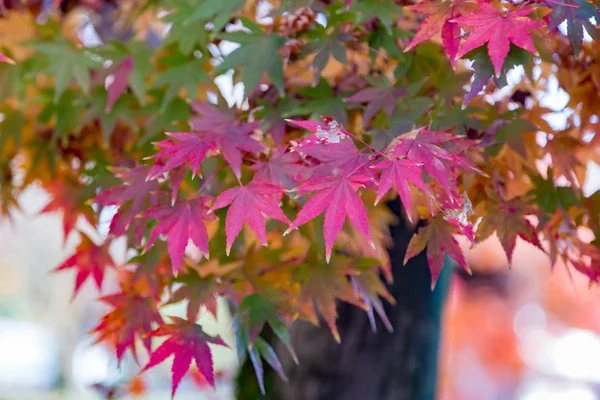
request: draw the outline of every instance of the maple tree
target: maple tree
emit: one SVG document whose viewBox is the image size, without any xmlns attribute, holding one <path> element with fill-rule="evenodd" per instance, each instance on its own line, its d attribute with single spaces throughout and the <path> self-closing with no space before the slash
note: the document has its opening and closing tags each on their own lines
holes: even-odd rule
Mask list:
<svg viewBox="0 0 600 400">
<path fill-rule="evenodd" d="M 394 262 L 386 251 L 389 242 L 387 202 L 399 197 L 411 231 L 404 262 L 425 253 L 433 288 L 448 257 L 470 270 L 457 236 L 466 236 L 473 246 L 496 234 L 510 264 L 517 241 L 523 239 L 549 254 L 553 264 L 561 262 L 597 283 L 600 279 L 600 194 L 583 191 L 590 162 L 599 162 L 597 99 L 600 87 L 598 6 L 585 0 L 476 1 L 472 0 L 410 2 L 387 0 L 326 1 L 230 0 L 196 2 L 191 0 L 95 1 L 9 4 L 0 23 L 0 91 L 2 95 L 0 130 L 0 210 L 7 215 L 18 210 L 20 192 L 39 183 L 51 197 L 42 213 L 61 212 L 65 239 L 75 232 L 82 233 L 82 244 L 56 270 L 76 269 L 75 295 L 90 276 L 100 292 L 107 271 L 115 272 L 122 292 L 100 296 L 112 308 L 93 330 L 99 341 L 113 345 L 120 361 L 129 350 L 137 358 L 136 341 L 142 341 L 150 359 L 143 372 L 172 356 L 172 396 L 194 360 L 199 373 L 211 386 L 215 383 L 209 344 L 224 345 L 222 339 L 208 335 L 196 323 L 201 307 L 216 315 L 216 297 L 226 297 L 233 307 L 238 357 L 249 357 L 264 392 L 264 359 L 282 378 L 286 374 L 275 349 L 260 335 L 266 324 L 296 358 L 288 331 L 296 319 L 318 324 L 321 317 L 337 341 L 343 340 L 336 325 L 336 306 L 341 300 L 366 311 L 375 330 L 377 315 L 388 330 L 394 329 L 383 307 L 395 300 L 388 290 Z M 123 236 L 133 258 L 118 266 L 107 251 L 112 241 Z M 81 226 L 97 229 L 112 209 L 109 232 L 100 244 L 83 233 Z M 557 84 L 570 97 L 564 108 L 551 110 L 548 99 Z M 186 319 L 162 314 L 163 305 L 188 301 Z M 15 25 L 27 28 L 27 38 L 11 33 Z M 563 127 L 549 122 L 558 113 L 566 120 Z M 591 231 L 596 240 L 582 240 L 580 230 Z M 91 20 L 88 30 L 74 20 Z M 158 348 L 154 337 L 169 336 Z M 233 100 L 228 91 L 244 87 Z M 229 78 L 233 88 L 225 88 L 222 82 Z M 519 77 L 508 86 L 510 75 Z"/>
</svg>

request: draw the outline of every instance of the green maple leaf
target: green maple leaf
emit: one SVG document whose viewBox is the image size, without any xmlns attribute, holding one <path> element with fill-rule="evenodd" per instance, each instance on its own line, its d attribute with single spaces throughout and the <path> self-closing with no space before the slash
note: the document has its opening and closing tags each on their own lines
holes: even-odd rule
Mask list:
<svg viewBox="0 0 600 400">
<path fill-rule="evenodd" d="M 153 137 L 159 133 L 167 131 L 177 131 L 189 128 L 181 126 L 181 122 L 189 120 L 190 116 L 190 108 L 188 103 L 184 100 L 180 98 L 176 98 L 167 105 L 163 111 L 161 104 L 164 97 L 163 92 L 153 89 L 148 93 L 155 99 L 141 110 L 141 114 L 147 117 L 145 125 L 145 131 L 139 142 L 140 146 L 146 143 Z"/>
<path fill-rule="evenodd" d="M 304 87 L 298 91 L 308 99 L 305 102 L 297 106 L 287 110 L 282 116 L 285 118 L 301 115 L 308 115 L 308 119 L 318 119 L 322 115 L 330 116 L 343 125 L 347 125 L 348 119 L 345 103 L 343 97 L 335 92 L 326 79 L 321 78 L 319 85 L 312 87 Z"/>
<path fill-rule="evenodd" d="M 30 47 L 47 57 L 48 64 L 44 69 L 45 72 L 55 73 L 54 94 L 53 102 L 57 103 L 65 91 L 72 80 L 74 80 L 81 87 L 84 94 L 89 93 L 90 83 L 90 70 L 94 68 L 102 68 L 102 62 L 88 49 L 79 49 L 65 39 L 51 43 L 29 43 Z"/>
<path fill-rule="evenodd" d="M 241 46 L 225 57 L 222 63 L 216 68 L 215 73 L 220 74 L 239 66 L 242 66 L 242 81 L 244 84 L 244 97 L 259 83 L 263 75 L 266 74 L 277 89 L 283 94 L 284 88 L 284 84 L 282 63 L 279 50 L 285 42 L 284 38 L 275 34 L 267 36 L 256 26 L 248 26 L 251 24 L 245 23 L 245 25 L 251 29 L 251 33 L 236 32 L 222 35 L 223 39 L 241 44 Z"/>
<path fill-rule="evenodd" d="M 311 54 L 315 54 L 312 64 L 315 69 L 315 78 L 318 77 L 327 64 L 331 56 L 341 63 L 347 66 L 348 62 L 346 51 L 346 43 L 354 39 L 352 36 L 342 32 L 337 28 L 332 31 L 331 29 L 317 24 L 316 29 L 307 33 L 307 37 L 313 40 L 304 47 L 302 54 L 305 56 Z"/>
<path fill-rule="evenodd" d="M 110 112 L 106 112 L 107 93 L 102 87 L 97 87 L 87 99 L 88 108 L 81 121 L 81 125 L 85 125 L 97 117 L 100 121 L 100 125 L 105 143 L 108 143 L 118 120 L 124 121 L 130 126 L 135 126 L 135 116 L 132 108 L 135 103 L 133 95 L 126 93 L 121 96 L 114 104 Z"/>
<path fill-rule="evenodd" d="M 11 139 L 17 149 L 20 145 L 20 141 L 23 130 L 26 123 L 27 122 L 26 117 L 22 112 L 7 105 L 4 105 L 0 110 L 4 117 L 0 123 L 0 149 L 3 149 L 9 139 Z"/>
<path fill-rule="evenodd" d="M 197 4 L 188 0 L 178 0 L 174 2 L 175 10 L 164 18 L 165 21 L 171 24 L 171 28 L 164 41 L 166 45 L 177 43 L 179 49 L 183 54 L 188 55 L 198 48 L 206 48 L 208 41 L 208 34 L 206 30 L 194 15 L 194 11 L 198 8 Z M 219 2 L 206 2 L 209 3 L 221 3 Z"/>
<path fill-rule="evenodd" d="M 73 90 L 65 90 L 57 101 L 51 102 L 48 100 L 45 107 L 43 108 L 38 117 L 39 121 L 45 123 L 51 123 L 53 120 L 53 132 L 51 142 L 54 143 L 60 138 L 63 144 L 67 141 L 69 133 L 74 132 L 78 132 L 81 127 L 79 118 L 82 102 L 80 92 Z M 53 95 L 56 99 L 56 91 L 49 90 L 45 90 L 44 95 L 49 97 Z"/>
<path fill-rule="evenodd" d="M 208 84 L 211 82 L 206 72 L 203 68 L 205 60 L 201 59 L 189 59 L 180 55 L 167 58 L 166 57 L 161 60 L 168 68 L 158 76 L 153 84 L 153 87 L 167 86 L 159 112 L 164 112 L 169 104 L 173 101 L 181 88 L 185 88 L 188 98 L 192 99 L 196 97 L 198 92 L 198 85 L 200 82 Z"/>
<path fill-rule="evenodd" d="M 246 0 L 208 0 L 201 3 L 201 5 L 196 7 L 195 12 L 190 16 L 190 21 L 195 21 L 202 20 L 206 21 L 212 19 L 214 26 L 214 30 L 217 31 L 226 25 L 233 13 L 244 6 Z"/>
</svg>

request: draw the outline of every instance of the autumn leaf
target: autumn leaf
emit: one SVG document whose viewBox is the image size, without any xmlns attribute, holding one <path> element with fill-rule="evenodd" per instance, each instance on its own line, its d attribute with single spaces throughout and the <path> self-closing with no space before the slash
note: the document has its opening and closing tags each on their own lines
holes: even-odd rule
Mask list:
<svg viewBox="0 0 600 400">
<path fill-rule="evenodd" d="M 217 284 L 213 280 L 200 277 L 197 271 L 188 267 L 186 274 L 179 274 L 175 281 L 182 284 L 178 289 L 174 291 L 169 300 L 169 304 L 176 303 L 187 300 L 186 318 L 190 321 L 195 321 L 198 319 L 201 306 L 204 306 L 216 319 L 217 315 L 217 293 L 218 295 Z"/>
<path fill-rule="evenodd" d="M 524 7 L 508 12 L 504 15 L 491 5 L 480 1 L 479 6 L 482 11 L 462 16 L 451 21 L 460 25 L 474 27 L 456 55 L 459 58 L 478 47 L 488 43 L 488 53 L 493 65 L 496 76 L 500 76 L 504 61 L 509 52 L 511 43 L 537 55 L 537 51 L 533 44 L 529 31 L 533 29 L 541 27 L 540 23 L 526 16 L 535 10 L 529 7 Z"/>
<path fill-rule="evenodd" d="M 397 105 L 398 98 L 407 94 L 406 89 L 399 87 L 393 87 L 389 88 L 368 88 L 361 90 L 345 99 L 346 102 L 368 103 L 363 114 L 363 124 L 369 121 L 382 110 L 390 119 Z"/>
<path fill-rule="evenodd" d="M 176 317 L 170 317 L 173 323 L 163 325 L 148 334 L 147 337 L 156 337 L 169 336 L 151 355 L 148 364 L 144 367 L 143 372 L 161 363 L 170 356 L 174 355 L 172 367 L 172 399 L 182 379 L 189 369 L 193 359 L 201 374 L 213 388 L 215 385 L 212 354 L 208 343 L 215 344 L 227 347 L 227 345 L 221 338 L 210 336 L 204 332 L 200 326 L 186 320 Z"/>
<path fill-rule="evenodd" d="M 158 183 L 153 180 L 147 180 L 150 168 L 142 164 L 130 169 L 124 168 L 115 169 L 115 173 L 123 183 L 122 185 L 110 188 L 103 191 L 95 198 L 95 202 L 100 205 L 109 206 L 116 205 L 120 207 L 110 223 L 110 233 L 116 236 L 124 234 L 130 225 L 134 222 L 134 218 L 140 213 L 141 209 L 144 205 L 151 197 L 151 193 L 158 190 Z"/>
<path fill-rule="evenodd" d="M 327 324 L 335 340 L 339 343 L 341 339 L 336 324 L 337 315 L 336 306 L 336 298 L 364 309 L 367 308 L 356 296 L 348 277 L 353 273 L 348 260 L 343 257 L 334 256 L 330 265 L 326 264 L 316 258 L 307 259 L 305 263 L 300 265 L 296 273 L 296 278 L 302 285 L 298 301 L 304 308 L 313 311 L 306 315 L 313 323 L 318 323 L 317 312 L 319 312 Z"/>
<path fill-rule="evenodd" d="M 543 248 L 539 240 L 537 231 L 530 221 L 526 219 L 526 215 L 536 215 L 537 211 L 527 198 L 519 197 L 504 202 L 499 201 L 488 204 L 488 211 L 483 217 L 477 229 L 476 236 L 479 242 L 487 238 L 496 232 L 504 250 L 509 264 L 512 264 L 512 258 L 516 243 L 518 237 L 526 241 L 543 250 Z"/>
<path fill-rule="evenodd" d="M 77 295 L 83 284 L 90 276 L 93 279 L 99 291 L 101 290 L 105 272 L 108 267 L 116 267 L 108 251 L 109 240 L 100 245 L 96 245 L 89 237 L 82 233 L 81 236 L 81 242 L 78 246 L 75 253 L 53 270 L 56 271 L 62 271 L 70 269 L 74 269 L 77 271 L 75 281 L 73 299 Z"/>
<path fill-rule="evenodd" d="M 200 196 L 190 200 L 176 202 L 173 206 L 165 204 L 160 204 L 144 212 L 142 216 L 148 218 L 155 219 L 159 221 L 152 231 L 144 250 L 149 249 L 159 235 L 164 235 L 167 237 L 168 249 L 172 264 L 173 272 L 175 275 L 178 273 L 184 253 L 190 239 L 206 257 L 209 253 L 208 244 L 208 234 L 204 220 L 216 219 L 214 215 L 208 213 L 208 208 L 205 204 L 212 198 L 209 196 Z"/>
<path fill-rule="evenodd" d="M 224 191 L 217 197 L 209 212 L 231 205 L 227 211 L 226 226 L 227 245 L 226 252 L 228 256 L 235 239 L 241 231 L 245 220 L 256 235 L 260 243 L 266 246 L 267 242 L 264 215 L 268 216 L 283 222 L 289 223 L 288 219 L 279 207 L 277 203 L 273 198 L 281 195 L 283 190 L 279 187 L 263 182 L 254 180 L 247 185 L 241 185 Z"/>
<path fill-rule="evenodd" d="M 58 211 L 62 211 L 63 215 L 63 239 L 66 240 L 70 233 L 76 226 L 77 222 L 81 216 L 93 227 L 96 223 L 95 211 L 86 203 L 93 194 L 92 188 L 80 185 L 71 179 L 63 178 L 63 180 L 57 180 L 49 182 L 44 185 L 44 189 L 50 194 L 51 199 L 40 212 L 43 213 L 49 213 Z"/>
<path fill-rule="evenodd" d="M 128 85 L 128 76 L 132 73 L 134 68 L 133 63 L 133 57 L 128 57 L 118 65 L 116 69 L 113 73 L 113 80 L 107 88 L 108 95 L 105 112 L 109 113 L 115 103 L 127 89 Z"/>
<path fill-rule="evenodd" d="M 400 158 L 404 157 L 408 160 L 418 164 L 423 165 L 425 170 L 430 174 L 433 179 L 443 187 L 449 198 L 453 198 L 451 188 L 450 177 L 452 174 L 448 172 L 453 168 L 458 168 L 480 172 L 469 159 L 465 157 L 461 154 L 463 150 L 473 145 L 474 142 L 454 135 L 446 132 L 438 132 L 422 129 L 416 132 L 415 138 L 406 138 L 400 137 L 393 151 L 394 158 Z M 452 152 L 444 148 L 446 145 Z"/>
<path fill-rule="evenodd" d="M 290 152 L 284 147 L 280 147 L 275 150 L 267 160 L 259 160 L 251 167 L 256 171 L 254 178 L 273 185 L 288 189 L 292 189 L 300 181 L 310 173 L 310 169 L 302 163 L 302 159 L 297 152 Z"/>
<path fill-rule="evenodd" d="M 460 16 L 472 14 L 477 10 L 476 4 L 468 0 L 460 0 L 456 1 L 425 1 L 405 8 L 423 14 L 428 15 L 420 25 L 419 29 L 410 43 L 404 50 L 409 51 L 419 44 L 428 40 L 440 33 L 442 38 L 443 46 L 453 67 L 456 68 L 456 56 L 459 48 L 461 32 L 460 25 L 454 20 Z"/>
<path fill-rule="evenodd" d="M 409 218 L 411 210 L 411 195 L 409 182 L 426 193 L 429 190 L 421 178 L 424 164 L 418 163 L 410 160 L 394 157 L 394 159 L 381 161 L 375 164 L 374 167 L 383 171 L 378 183 L 377 197 L 375 203 L 376 206 L 386 193 L 394 186 L 403 204 Z"/>
<path fill-rule="evenodd" d="M 439 215 L 432 218 L 425 227 L 420 227 L 417 233 L 412 238 L 409 243 L 404 260 L 405 263 L 426 249 L 427 258 L 432 277 L 431 287 L 434 287 L 443 267 L 445 254 L 446 253 L 470 273 L 470 269 L 467 263 L 463 253 L 456 240 L 453 235 L 457 233 L 458 229 Z"/>
<path fill-rule="evenodd" d="M 284 235 L 315 218 L 325 211 L 324 230 L 327 262 L 329 262 L 336 237 L 342 228 L 346 217 L 368 242 L 374 248 L 374 243 L 371 237 L 367 213 L 363 203 L 356 191 L 370 181 L 371 177 L 364 175 L 343 176 L 326 178 L 319 177 L 311 179 L 298 186 L 295 190 L 302 193 L 317 192 L 304 205 L 298 214 L 296 219 L 286 231 Z"/>
<path fill-rule="evenodd" d="M 548 31 L 552 31 L 558 28 L 559 25 L 566 21 L 567 34 L 569 38 L 574 51 L 575 57 L 578 57 L 581 46 L 584 36 L 584 29 L 595 41 L 600 41 L 600 32 L 596 26 L 591 22 L 592 17 L 596 19 L 600 18 L 600 13 L 595 5 L 583 0 L 554 0 L 550 1 L 546 1 L 544 5 L 553 9 L 548 18 Z"/>
<path fill-rule="evenodd" d="M 96 343 L 107 341 L 111 342 L 115 346 L 117 359 L 119 363 L 121 362 L 126 350 L 131 349 L 133 356 L 137 361 L 136 339 L 141 339 L 145 347 L 150 354 L 151 350 L 151 339 L 144 336 L 151 332 L 153 323 L 162 324 L 163 321 L 158 310 L 156 300 L 151 297 L 143 296 L 132 290 L 102 297 L 100 300 L 113 308 L 110 312 L 103 316 L 99 323 L 92 331 L 99 335 Z"/>
<path fill-rule="evenodd" d="M 202 176 L 200 167 L 208 152 L 212 150 L 216 150 L 216 143 L 211 139 L 195 133 L 182 132 L 178 133 L 166 133 L 166 135 L 172 138 L 154 143 L 162 151 L 150 157 L 156 159 L 156 162 L 149 172 L 148 179 L 154 179 L 172 170 L 177 167 L 188 164 L 192 174 Z"/>
<path fill-rule="evenodd" d="M 217 108 L 209 104 L 200 102 L 195 102 L 191 105 L 197 113 L 203 116 L 191 119 L 192 129 L 198 132 L 204 137 L 215 142 L 221 154 L 225 160 L 231 167 L 238 178 L 241 177 L 242 152 L 260 152 L 264 147 L 249 135 L 252 132 L 261 124 L 257 123 L 239 123 L 233 116 L 223 112 Z"/>
</svg>

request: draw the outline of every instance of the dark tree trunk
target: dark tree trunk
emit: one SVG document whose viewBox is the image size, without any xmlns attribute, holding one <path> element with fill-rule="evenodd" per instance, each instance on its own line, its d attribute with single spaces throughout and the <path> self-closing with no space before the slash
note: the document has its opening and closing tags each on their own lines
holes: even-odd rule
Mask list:
<svg viewBox="0 0 600 400">
<path fill-rule="evenodd" d="M 286 383 L 277 378 L 274 388 L 267 388 L 267 398 L 282 400 L 427 400 L 435 399 L 441 308 L 449 280 L 450 268 L 445 268 L 433 293 L 430 288 L 431 277 L 425 254 L 421 254 L 403 265 L 407 245 L 414 231 L 400 217 L 400 224 L 390 228 L 395 245 L 389 250 L 395 282 L 388 288 L 398 303 L 394 306 L 386 304 L 386 312 L 395 330 L 391 334 L 378 321 L 377 333 L 373 333 L 365 312 L 352 305 L 338 304 L 338 326 L 342 340 L 338 345 L 325 327 L 319 328 L 303 322 L 296 323 L 291 330 L 292 344 L 299 358 L 299 365 L 295 365 L 281 344 L 276 342 L 277 350 L 290 382 Z M 388 205 L 396 214 L 400 216 L 400 204 L 396 201 Z M 239 396 L 244 399 L 253 397 Z"/>
</svg>

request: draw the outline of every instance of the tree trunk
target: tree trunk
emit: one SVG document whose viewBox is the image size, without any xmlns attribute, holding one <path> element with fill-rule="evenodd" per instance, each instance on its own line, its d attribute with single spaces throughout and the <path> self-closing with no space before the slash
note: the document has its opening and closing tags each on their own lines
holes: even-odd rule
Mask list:
<svg viewBox="0 0 600 400">
<path fill-rule="evenodd" d="M 451 272 L 449 267 L 444 268 L 434 291 L 430 289 L 431 276 L 424 251 L 403 266 L 406 249 L 414 231 L 401 216 L 399 225 L 390 227 L 394 245 L 389 251 L 392 264 L 394 283 L 387 288 L 397 301 L 395 306 L 386 304 L 385 309 L 394 329 L 390 334 L 378 320 L 377 333 L 373 333 L 366 313 L 357 307 L 343 303 L 338 304 L 339 317 L 337 323 L 342 340 L 341 344 L 337 344 L 323 323 L 321 328 L 299 321 L 291 329 L 292 345 L 298 355 L 299 365 L 294 364 L 283 345 L 276 340 L 276 348 L 281 360 L 289 382 L 276 378 L 275 387 L 267 388 L 267 399 L 288 400 L 428 400 L 435 398 L 438 350 L 441 311 Z M 395 214 L 400 215 L 400 204 L 396 201 L 388 204 Z M 238 400 L 258 397 L 241 395 Z M 241 387 L 240 394 L 245 391 Z"/>
</svg>

